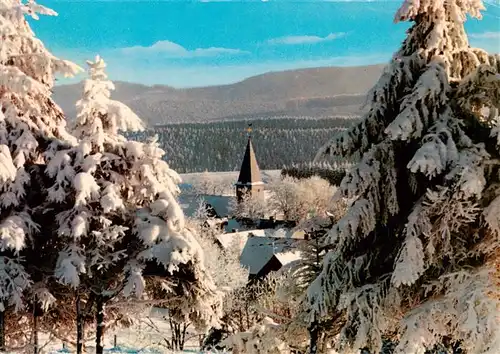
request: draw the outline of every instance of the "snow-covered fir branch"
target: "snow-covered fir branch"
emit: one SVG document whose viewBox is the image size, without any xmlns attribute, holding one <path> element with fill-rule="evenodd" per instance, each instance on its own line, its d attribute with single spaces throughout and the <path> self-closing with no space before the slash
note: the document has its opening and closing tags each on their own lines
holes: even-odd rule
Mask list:
<svg viewBox="0 0 500 354">
<path fill-rule="evenodd" d="M 343 352 L 365 348 L 377 352 L 388 338 L 397 343 L 396 353 L 421 352 L 432 348 L 446 337 L 455 341 L 469 353 L 499 351 L 499 313 L 498 270 L 494 266 L 500 244 L 498 214 L 498 177 L 496 161 L 499 155 L 497 135 L 500 86 L 498 55 L 489 55 L 482 50 L 470 48 L 464 26 L 467 15 L 480 18 L 484 7 L 480 0 L 425 1 L 405 0 L 394 20 L 413 22 L 406 39 L 370 94 L 370 110 L 360 123 L 335 137 L 318 152 L 317 160 L 326 154 L 362 157 L 343 179 L 340 189 L 344 196 L 355 199 L 347 214 L 329 231 L 327 243 L 331 249 L 324 257 L 322 271 L 309 288 L 310 320 L 325 316 L 333 316 L 344 323 L 339 330 L 338 349 Z M 474 292 L 474 300 L 468 300 L 464 288 Z"/>
</svg>

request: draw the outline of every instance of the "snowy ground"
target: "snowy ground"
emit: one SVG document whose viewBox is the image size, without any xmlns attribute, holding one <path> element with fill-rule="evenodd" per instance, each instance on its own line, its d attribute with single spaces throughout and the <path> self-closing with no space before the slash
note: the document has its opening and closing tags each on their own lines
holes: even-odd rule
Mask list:
<svg viewBox="0 0 500 354">
<path fill-rule="evenodd" d="M 168 322 L 164 318 L 164 313 L 160 310 L 152 310 L 151 313 L 146 314 L 138 320 L 139 323 L 130 328 L 118 329 L 107 331 L 105 337 L 105 352 L 118 354 L 125 353 L 158 354 L 177 354 L 167 349 L 165 339 L 170 340 L 170 330 Z M 57 353 L 75 353 L 72 349 L 64 349 L 62 341 L 54 341 L 48 342 L 48 337 L 41 336 L 40 341 L 41 346 L 43 346 L 42 353 L 54 354 Z M 188 331 L 186 345 L 183 353 L 199 353 L 198 336 L 192 331 Z M 93 340 L 89 340 L 87 344 L 87 353 L 94 353 L 95 349 Z M 115 334 L 117 339 L 117 344 L 114 348 L 114 340 Z"/>
<path fill-rule="evenodd" d="M 234 184 L 237 180 L 239 175 L 239 171 L 232 171 L 228 172 L 209 172 L 208 174 L 204 173 L 192 173 L 180 174 L 184 184 L 194 184 L 202 178 L 206 176 L 214 181 L 221 181 L 228 184 Z M 281 173 L 281 170 L 261 170 L 261 176 L 264 182 L 268 182 L 273 179 L 279 177 Z"/>
</svg>

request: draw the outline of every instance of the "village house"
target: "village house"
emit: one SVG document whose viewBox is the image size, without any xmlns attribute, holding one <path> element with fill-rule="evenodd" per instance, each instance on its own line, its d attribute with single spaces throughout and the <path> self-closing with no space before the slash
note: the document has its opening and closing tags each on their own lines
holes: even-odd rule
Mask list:
<svg viewBox="0 0 500 354">
<path fill-rule="evenodd" d="M 273 271 L 277 271 L 287 264 L 300 259 L 300 254 L 297 250 L 297 242 L 301 242 L 305 237 L 304 231 L 296 230 L 296 221 L 278 220 L 272 217 L 253 220 L 241 218 L 237 219 L 232 217 L 230 205 L 236 196 L 237 203 L 242 203 L 247 197 L 265 200 L 265 184 L 262 178 L 252 141 L 251 131 L 249 127 L 247 143 L 238 178 L 235 184 L 235 196 L 201 195 L 191 194 L 180 195 L 180 203 L 186 216 L 194 216 L 202 203 L 209 217 L 206 221 L 206 226 L 219 227 L 221 232 L 217 239 L 220 246 L 225 249 L 233 247 L 235 251 L 239 252 L 241 265 L 249 269 L 250 279 L 263 278 Z"/>
</svg>

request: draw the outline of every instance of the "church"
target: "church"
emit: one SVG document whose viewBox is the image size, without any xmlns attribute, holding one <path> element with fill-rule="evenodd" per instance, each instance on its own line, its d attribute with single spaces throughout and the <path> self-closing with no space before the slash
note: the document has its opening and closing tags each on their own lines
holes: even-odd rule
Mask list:
<svg viewBox="0 0 500 354">
<path fill-rule="evenodd" d="M 264 200 L 265 196 L 264 191 L 265 184 L 262 180 L 260 171 L 255 153 L 252 142 L 252 135 L 251 137 L 252 129 L 250 125 L 247 131 L 248 131 L 248 139 L 238 179 L 236 183 L 236 196 L 239 202 L 243 201 L 244 197 L 246 196 L 253 199 L 256 198 Z"/>
<path fill-rule="evenodd" d="M 236 242 L 240 251 L 240 261 L 242 265 L 249 269 L 250 278 L 262 278 L 271 272 L 275 271 L 292 262 L 300 259 L 300 254 L 296 249 L 296 243 L 304 239 L 304 233 L 293 230 L 293 226 L 285 221 L 278 221 L 271 218 L 258 220 L 254 229 L 222 233 L 217 238 L 220 244 L 225 249 Z M 247 129 L 248 135 L 247 142 L 238 178 L 235 184 L 236 197 L 239 203 L 244 202 L 246 198 L 265 200 L 265 183 L 263 182 L 252 140 L 252 130 L 251 125 Z"/>
<path fill-rule="evenodd" d="M 221 227 L 221 233 L 216 237 L 220 247 L 227 249 L 236 245 L 239 252 L 241 265 L 249 269 L 251 279 L 264 277 L 271 272 L 275 271 L 292 262 L 300 259 L 300 254 L 296 249 L 297 242 L 301 242 L 304 238 L 304 232 L 295 230 L 295 223 L 291 223 L 284 220 L 277 220 L 272 217 L 255 220 L 248 220 L 238 219 L 231 216 L 231 200 L 235 200 L 239 203 L 243 203 L 250 198 L 265 201 L 266 195 L 266 185 L 263 180 L 253 142 L 251 125 L 249 125 L 245 149 L 238 177 L 234 184 L 234 195 L 230 196 L 212 195 L 194 195 L 191 200 L 186 199 L 191 196 L 181 195 L 181 204 L 187 216 L 194 215 L 194 208 L 200 204 L 195 201 L 202 198 L 208 209 L 210 217 L 206 225 L 217 226 Z"/>
</svg>

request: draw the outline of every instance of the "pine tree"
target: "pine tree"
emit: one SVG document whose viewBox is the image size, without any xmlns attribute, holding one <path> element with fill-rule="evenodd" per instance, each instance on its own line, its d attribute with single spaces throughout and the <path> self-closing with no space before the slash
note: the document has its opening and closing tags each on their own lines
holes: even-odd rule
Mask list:
<svg viewBox="0 0 500 354">
<path fill-rule="evenodd" d="M 38 189 L 39 165 L 45 163 L 44 151 L 52 141 L 60 140 L 70 143 L 75 141 L 66 131 L 63 113 L 51 98 L 51 90 L 56 72 L 69 77 L 80 71 L 77 66 L 67 61 L 59 59 L 49 53 L 40 40 L 36 38 L 25 17 L 29 16 L 38 20 L 38 14 L 47 15 L 57 15 L 54 11 L 39 5 L 31 0 L 25 3 L 19 0 L 1 0 L 0 5 L 0 33 L 2 37 L 0 47 L 0 250 L 0 350 L 5 348 L 4 314 L 8 306 L 18 311 L 24 308 L 29 298 L 35 298 L 35 302 L 52 298 L 48 296 L 36 300 L 36 291 L 47 292 L 40 283 L 30 295 L 25 296 L 35 280 L 33 274 L 26 266 L 33 268 L 38 265 L 35 259 L 25 259 L 39 243 L 41 225 L 37 225 L 37 207 L 41 204 L 40 195 L 31 192 Z"/>
<path fill-rule="evenodd" d="M 176 199 L 180 177 L 161 159 L 164 153 L 154 140 L 144 143 L 128 140 L 120 133 L 144 129 L 141 121 L 127 106 L 110 98 L 110 93 L 114 88 L 112 82 L 107 79 L 104 60 L 97 56 L 94 61 L 88 61 L 89 77 L 84 83 L 83 98 L 77 102 L 77 115 L 74 132 L 78 140 L 78 145 L 56 150 L 48 166 L 48 172 L 55 182 L 49 190 L 49 200 L 68 207 L 57 214 L 57 236 L 65 240 L 66 246 L 60 251 L 54 274 L 60 282 L 74 288 L 80 294 L 93 299 L 95 304 L 97 353 L 102 352 L 102 341 L 106 303 L 120 296 L 142 295 L 146 287 L 145 276 L 147 264 L 154 269 L 155 275 L 161 274 L 166 277 L 180 270 L 184 275 L 186 271 L 192 276 L 185 280 L 172 277 L 171 282 L 189 282 L 193 284 L 180 286 L 176 295 L 185 297 L 180 314 L 186 316 L 194 316 L 193 320 L 213 320 L 217 316 L 214 311 L 217 298 L 212 281 L 203 268 L 203 252 L 194 237 L 185 227 L 183 213 Z M 81 338 L 83 330 L 80 322 L 78 331 Z M 190 289 L 193 293 L 181 293 L 185 289 Z M 90 294 L 85 294 L 86 289 L 90 289 Z"/>
<path fill-rule="evenodd" d="M 413 22 L 407 37 L 370 94 L 370 109 L 361 122 L 332 139 L 318 154 L 318 159 L 327 154 L 359 157 L 358 163 L 347 173 L 340 186 L 343 196 L 355 199 L 347 214 L 329 231 L 327 242 L 332 249 L 324 258 L 322 272 L 308 289 L 311 322 L 318 316 L 334 316 L 338 329 L 331 334 L 340 334 L 336 345 L 341 352 L 365 348 L 372 353 L 379 353 L 386 338 L 397 342 L 395 353 L 421 353 L 446 340 L 457 343 L 468 353 L 499 353 L 500 347 L 498 250 L 500 245 L 499 132 L 500 57 L 470 46 L 463 26 L 467 15 L 479 18 L 484 7 L 481 0 L 405 0 L 394 20 Z"/>
<path fill-rule="evenodd" d="M 312 319 L 308 322 L 307 315 L 308 305 L 304 298 L 309 286 L 321 272 L 322 266 L 322 260 L 326 251 L 324 244 L 327 231 L 333 226 L 333 220 L 325 217 L 315 217 L 302 222 L 298 227 L 304 231 L 306 236 L 304 240 L 300 241 L 297 246 L 300 255 L 300 259 L 287 265 L 287 287 L 281 291 L 286 293 L 287 298 L 295 299 L 299 313 L 293 319 L 302 327 L 307 328 L 310 340 L 308 353 L 313 354 L 318 353 L 320 339 L 319 338 L 324 326 L 321 322 L 329 322 L 330 318 L 324 319 Z"/>
</svg>

